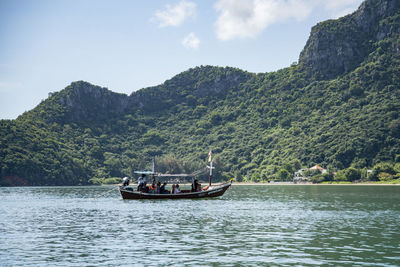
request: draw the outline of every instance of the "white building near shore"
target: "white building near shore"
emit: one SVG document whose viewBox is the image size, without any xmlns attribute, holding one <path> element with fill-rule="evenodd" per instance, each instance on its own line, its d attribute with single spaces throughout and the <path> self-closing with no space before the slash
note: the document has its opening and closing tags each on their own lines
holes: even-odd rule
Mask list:
<svg viewBox="0 0 400 267">
<path fill-rule="evenodd" d="M 304 173 L 305 171 L 312 170 L 316 170 L 321 172 L 321 174 L 323 174 L 327 172 L 327 170 L 318 165 L 316 165 L 310 168 L 304 168 L 299 170 L 294 173 L 294 177 L 293 181 L 294 183 L 299 182 L 306 182 L 308 181 L 310 177 L 305 176 Z"/>
</svg>

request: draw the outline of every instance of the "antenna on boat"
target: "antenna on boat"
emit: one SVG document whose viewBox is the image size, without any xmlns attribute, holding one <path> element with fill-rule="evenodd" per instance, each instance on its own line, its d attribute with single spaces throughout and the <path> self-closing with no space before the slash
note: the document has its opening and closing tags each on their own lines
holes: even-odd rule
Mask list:
<svg viewBox="0 0 400 267">
<path fill-rule="evenodd" d="M 212 176 L 212 170 L 216 167 L 213 167 L 212 156 L 212 150 L 210 150 L 208 154 L 209 157 L 208 160 L 210 162 L 210 166 L 208 166 L 206 167 L 210 169 L 209 183 L 209 186 L 211 186 Z"/>
<path fill-rule="evenodd" d="M 156 158 L 155 160 L 156 156 L 154 154 L 153 156 L 153 166 L 152 171 L 154 175 L 155 173 L 156 169 L 155 165 L 156 167 Z"/>
</svg>

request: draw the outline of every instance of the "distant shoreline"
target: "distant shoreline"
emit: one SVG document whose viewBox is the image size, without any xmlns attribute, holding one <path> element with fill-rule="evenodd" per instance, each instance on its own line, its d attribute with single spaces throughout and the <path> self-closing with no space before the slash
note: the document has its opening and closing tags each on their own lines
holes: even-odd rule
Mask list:
<svg viewBox="0 0 400 267">
<path fill-rule="evenodd" d="M 253 186 L 274 185 L 324 185 L 338 185 L 351 186 L 355 185 L 366 186 L 370 185 L 383 186 L 400 186 L 400 182 L 398 183 L 375 183 L 371 182 L 357 183 L 296 183 L 296 184 L 292 182 L 280 182 L 260 183 L 254 183 L 236 182 L 238 183 L 233 182 L 232 185 L 246 186 L 247 185 Z"/>
<path fill-rule="evenodd" d="M 369 182 L 361 183 L 314 183 L 316 184 L 310 183 L 298 183 L 296 184 L 292 182 L 279 182 L 261 183 L 257 183 L 233 182 L 232 185 L 235 186 L 268 186 L 285 185 L 290 186 L 303 185 L 316 186 L 327 185 L 331 186 L 335 185 L 346 186 L 400 186 L 400 181 L 397 183 L 373 183 Z M 85 187 L 89 186 L 90 187 L 95 186 L 114 187 L 118 187 L 122 184 L 102 184 L 100 185 L 69 185 L 59 186 L 49 185 L 21 186 L 0 186 L 0 188 L 23 187 L 77 187 L 81 186 Z M 190 183 L 180 184 L 183 186 L 190 186 Z M 212 183 L 213 186 L 217 185 L 222 183 Z"/>
<path fill-rule="evenodd" d="M 376 183 L 372 182 L 354 183 L 296 183 L 296 184 L 292 182 L 269 182 L 271 183 L 264 182 L 260 183 L 252 182 L 233 182 L 232 185 L 235 186 L 264 186 L 285 185 L 291 186 L 298 185 L 310 185 L 314 186 L 323 185 L 339 185 L 350 186 L 355 185 L 366 186 L 370 185 L 385 186 L 400 186 L 400 180 L 399 183 Z M 122 184 L 103 184 L 100 186 L 119 186 Z M 211 185 L 217 185 L 221 183 L 219 183 L 214 183 Z M 190 185 L 190 183 L 184 183 L 186 184 L 181 184 L 184 185 Z"/>
</svg>

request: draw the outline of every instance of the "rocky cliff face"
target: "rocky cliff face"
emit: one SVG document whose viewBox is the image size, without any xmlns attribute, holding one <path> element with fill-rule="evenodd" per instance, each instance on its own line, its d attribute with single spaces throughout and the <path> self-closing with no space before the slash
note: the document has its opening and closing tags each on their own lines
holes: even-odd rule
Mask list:
<svg viewBox="0 0 400 267">
<path fill-rule="evenodd" d="M 166 108 L 183 103 L 189 103 L 193 105 L 201 99 L 206 99 L 220 97 L 232 90 L 234 90 L 242 83 L 253 77 L 253 74 L 234 68 L 228 67 L 200 66 L 188 70 L 175 76 L 161 85 L 144 89 L 134 92 L 130 95 L 129 104 L 131 108 L 137 107 L 147 112 L 151 112 L 162 108 Z"/>
<path fill-rule="evenodd" d="M 151 87 L 134 92 L 129 96 L 123 94 L 115 93 L 105 88 L 93 85 L 87 82 L 82 81 L 74 82 L 59 93 L 53 94 L 46 102 L 46 106 L 53 106 L 50 102 L 55 102 L 59 111 L 49 111 L 46 113 L 57 114 L 61 114 L 55 122 L 62 123 L 72 123 L 84 124 L 90 122 L 104 122 L 125 114 L 132 114 L 139 110 L 145 113 L 151 113 L 168 109 L 182 103 L 192 105 L 197 104 L 200 98 L 204 100 L 211 98 L 221 97 L 228 92 L 235 89 L 241 83 L 246 81 L 254 75 L 238 69 L 226 67 L 226 68 L 207 66 L 203 66 L 194 68 L 177 75 L 159 86 Z M 49 122 L 54 122 L 51 118 Z"/>
<path fill-rule="evenodd" d="M 330 20 L 320 23 L 313 27 L 309 38 L 299 58 L 300 67 L 304 70 L 309 70 L 314 74 L 322 78 L 329 79 L 350 71 L 357 67 L 374 48 L 373 44 L 376 42 L 399 33 L 399 27 L 395 26 L 400 21 L 399 17 L 400 1 L 396 0 L 366 0 L 354 13 L 336 20 Z"/>
<path fill-rule="evenodd" d="M 69 119 L 73 121 L 86 121 L 91 119 L 95 119 L 97 120 L 119 114 L 122 114 L 128 106 L 129 98 L 127 95 L 112 92 L 106 88 L 99 87 L 83 81 L 74 82 L 69 86 L 58 96 L 58 100 L 62 106 L 66 107 L 68 110 Z"/>
</svg>

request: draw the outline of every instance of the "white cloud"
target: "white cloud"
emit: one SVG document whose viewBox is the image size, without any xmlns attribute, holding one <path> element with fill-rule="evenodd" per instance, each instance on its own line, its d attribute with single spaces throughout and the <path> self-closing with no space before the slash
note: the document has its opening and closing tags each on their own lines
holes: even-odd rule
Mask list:
<svg viewBox="0 0 400 267">
<path fill-rule="evenodd" d="M 175 26 L 179 26 L 187 19 L 195 17 L 196 13 L 196 5 L 194 2 L 190 2 L 183 0 L 178 3 L 179 4 L 173 5 L 166 5 L 164 10 L 157 10 L 151 20 L 159 24 L 159 27 Z"/>
<path fill-rule="evenodd" d="M 350 8 L 344 8 L 346 9 L 339 10 L 333 13 L 332 18 L 335 19 L 345 16 L 349 14 L 350 14 L 355 11 L 354 9 Z"/>
<path fill-rule="evenodd" d="M 244 1 L 226 0 L 220 0 L 215 4 L 215 8 L 220 14 L 216 23 L 216 33 L 219 40 L 227 40 L 237 38 L 243 38 L 254 37 L 271 24 L 289 19 L 301 20 L 307 17 L 311 11 L 311 8 L 302 0 L 291 0 L 287 1 L 279 0 L 248 0 Z"/>
<path fill-rule="evenodd" d="M 364 1 L 362 0 L 341 0 L 329 1 L 319 0 L 319 4 L 325 8 L 327 10 L 331 12 L 332 18 L 336 19 L 337 18 L 350 14 L 355 11 L 358 6 Z"/>
<path fill-rule="evenodd" d="M 185 48 L 190 49 L 197 49 L 199 47 L 200 41 L 196 35 L 193 32 L 191 33 L 183 39 L 182 44 Z"/>
<path fill-rule="evenodd" d="M 335 9 L 342 9 L 348 7 L 348 6 L 358 4 L 358 5 L 364 0 L 336 0 L 332 1 L 321 0 L 317 1 L 322 5 L 324 5 L 326 9 L 330 10 Z"/>
<path fill-rule="evenodd" d="M 221 40 L 228 40 L 238 38 L 242 39 L 256 36 L 269 26 L 275 23 L 286 21 L 292 19 L 300 21 L 308 17 L 313 10 L 320 8 L 328 10 L 333 18 L 344 15 L 351 10 L 354 10 L 355 6 L 360 4 L 363 0 L 242 0 L 238 1 L 234 0 L 218 0 L 213 8 L 220 14 L 215 24 L 217 38 Z"/>
</svg>

